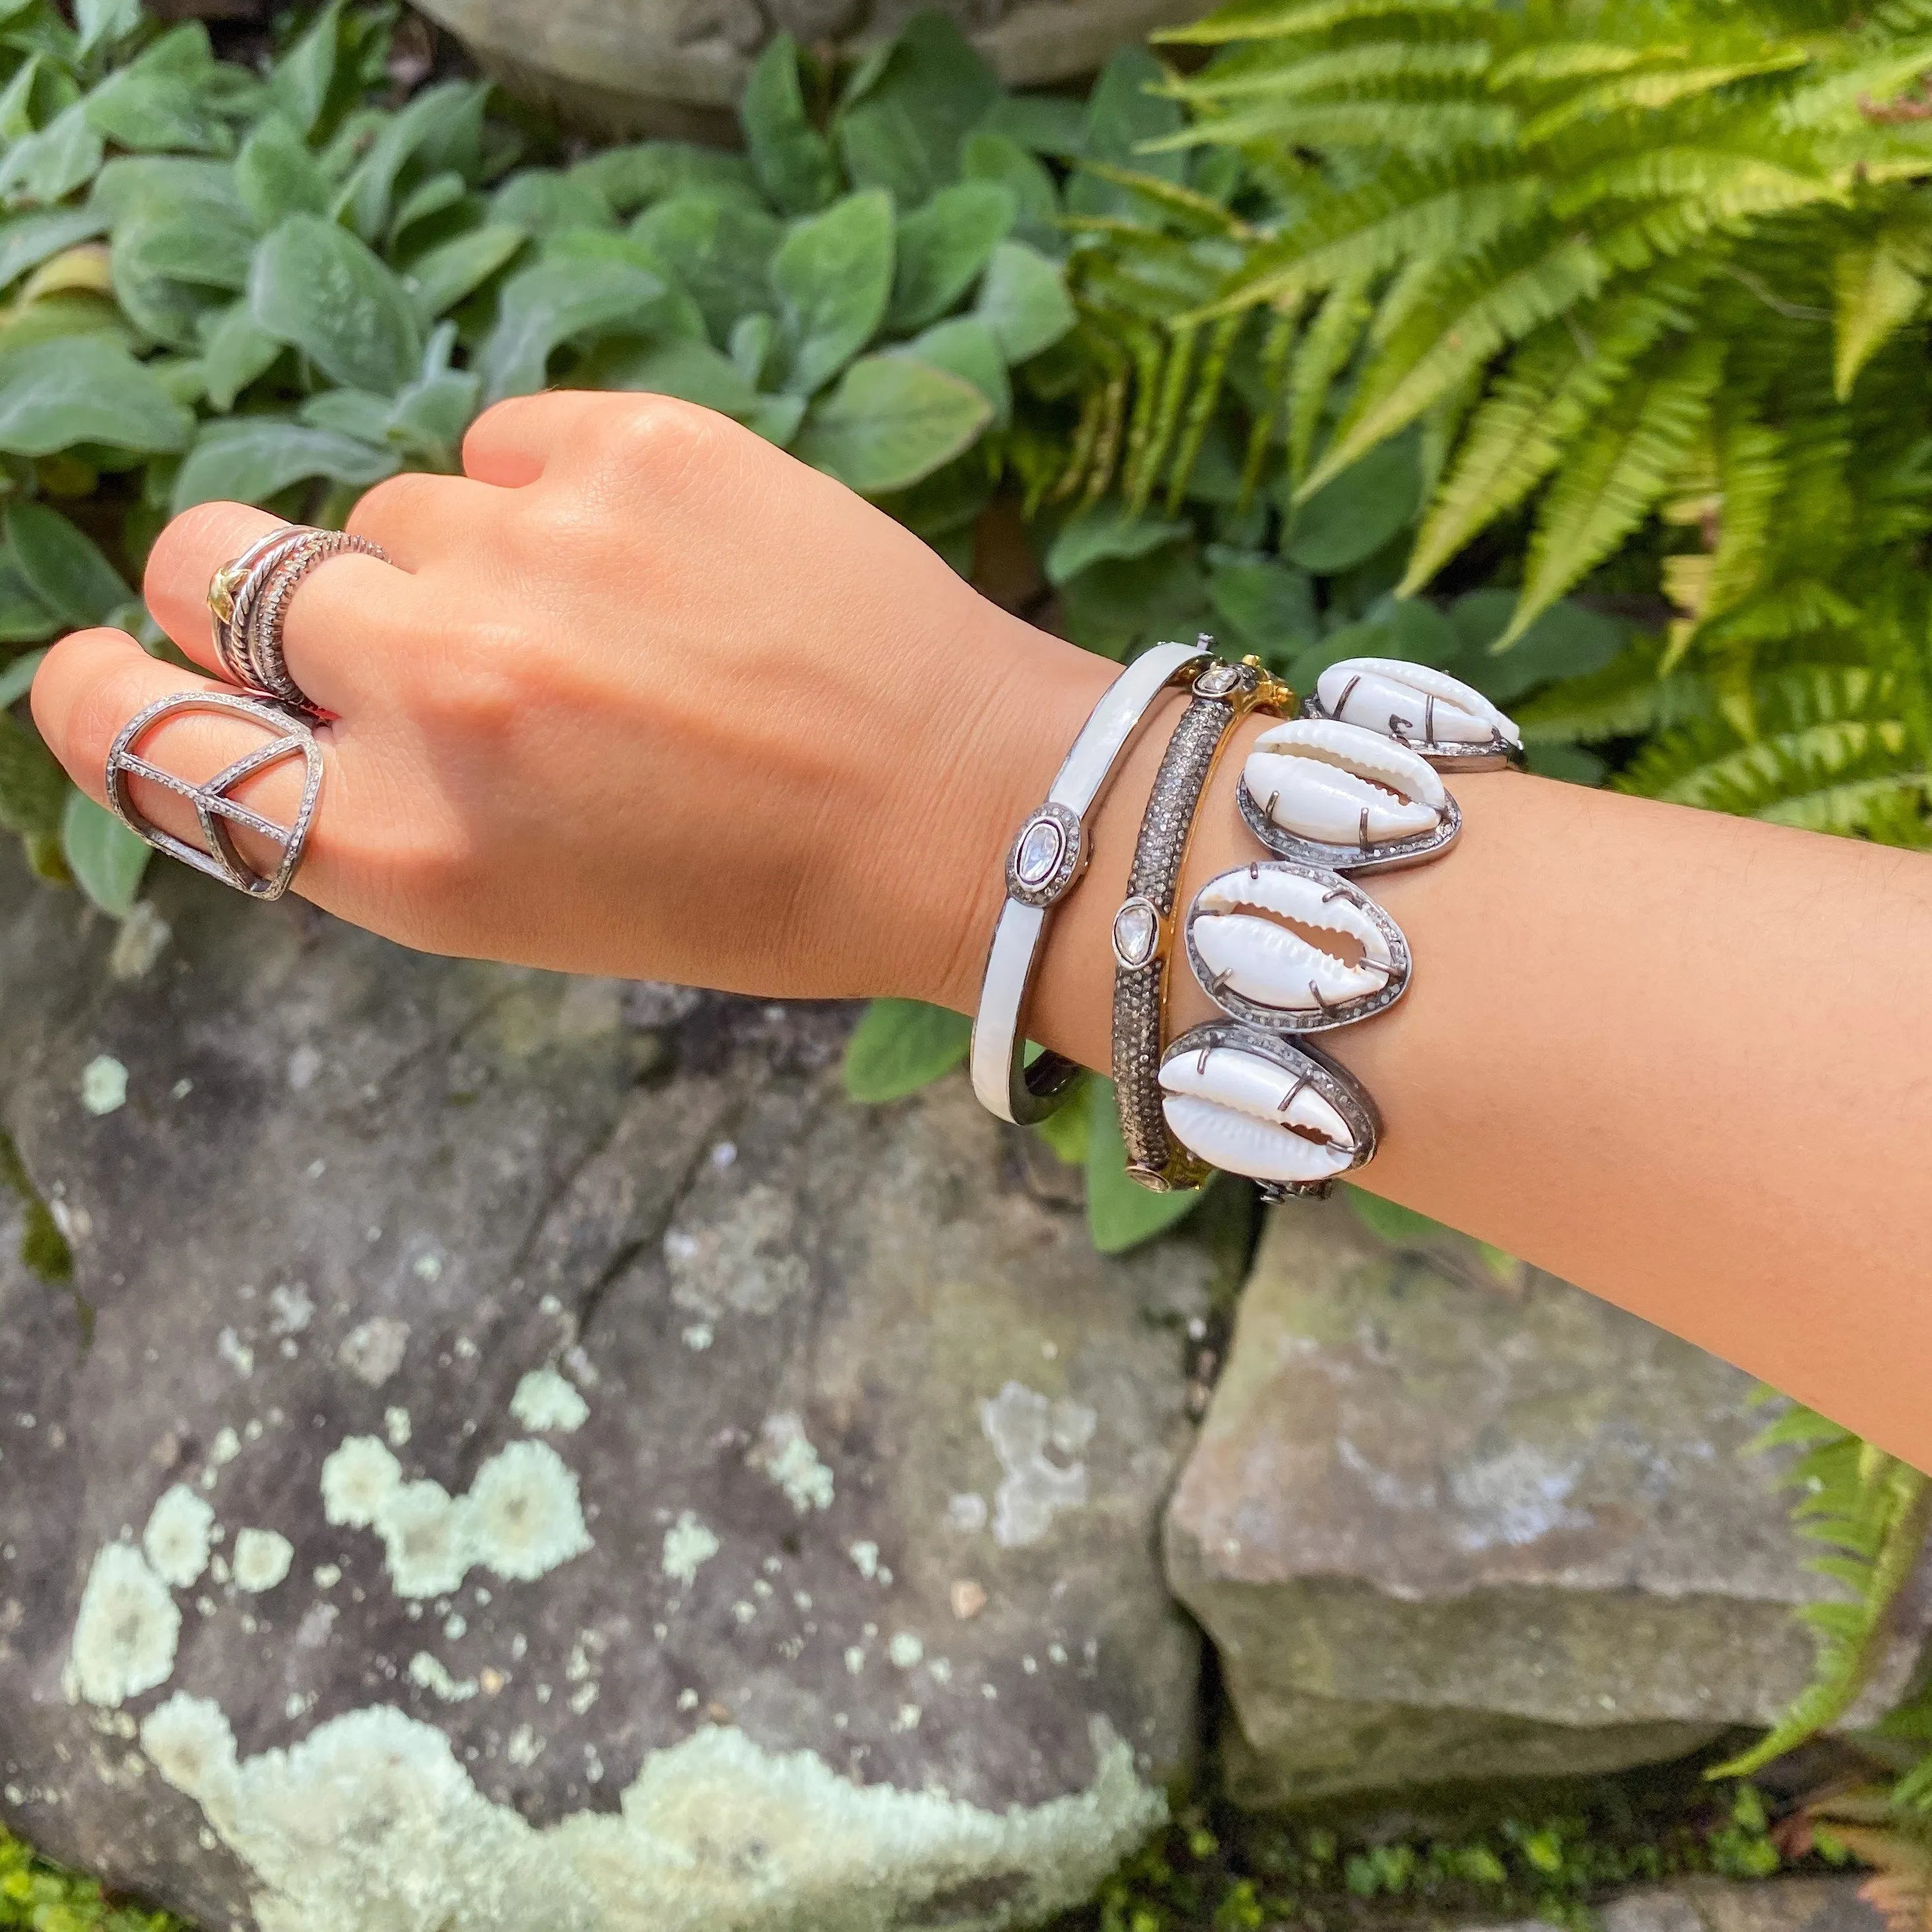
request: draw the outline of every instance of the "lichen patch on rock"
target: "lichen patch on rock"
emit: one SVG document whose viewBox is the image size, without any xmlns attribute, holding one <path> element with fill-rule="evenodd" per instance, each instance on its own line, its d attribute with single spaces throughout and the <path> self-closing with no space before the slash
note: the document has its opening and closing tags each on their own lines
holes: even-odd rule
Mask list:
<svg viewBox="0 0 1932 1932">
<path fill-rule="evenodd" d="M 216 1517 L 212 1507 L 188 1486 L 177 1483 L 164 1493 L 152 1511 L 142 1537 L 142 1549 L 154 1572 L 166 1583 L 177 1588 L 189 1588 L 198 1582 L 207 1567 Z"/>
<path fill-rule="evenodd" d="M 69 1679 L 72 1691 L 92 1704 L 110 1708 L 164 1682 L 172 1672 L 182 1617 L 166 1586 L 139 1548 L 118 1541 L 102 1548 L 94 1561 L 82 1594 L 71 1646 Z"/>
<path fill-rule="evenodd" d="M 510 1402 L 511 1413 L 522 1426 L 534 1433 L 573 1432 L 580 1427 L 589 1415 L 589 1406 L 578 1389 L 554 1369 L 544 1367 L 528 1372 L 520 1381 Z"/>
</svg>

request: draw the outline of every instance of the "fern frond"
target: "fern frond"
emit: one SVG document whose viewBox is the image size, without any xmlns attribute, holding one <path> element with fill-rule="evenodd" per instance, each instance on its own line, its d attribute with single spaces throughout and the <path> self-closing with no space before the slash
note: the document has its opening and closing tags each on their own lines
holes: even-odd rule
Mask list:
<svg viewBox="0 0 1932 1932">
<path fill-rule="evenodd" d="M 1203 118 L 1194 125 L 1142 146 L 1137 152 L 1150 154 L 1184 150 L 1210 144 L 1236 146 L 1265 140 L 1299 147 L 1385 151 L 1414 157 L 1442 156 L 1466 147 L 1509 148 L 1518 138 L 1517 116 L 1501 104 L 1451 100 L 1378 100 L 1298 102 L 1291 100 L 1235 114 Z"/>
<path fill-rule="evenodd" d="M 1708 93 L 1743 79 L 1808 64 L 1813 58 L 1810 49 L 1796 46 L 1773 49 L 1756 58 L 1699 65 L 1647 69 L 1624 74 L 1582 89 L 1526 123 L 1521 136 L 1526 146 L 1541 143 L 1576 122 L 1635 110 L 1656 110 Z"/>
<path fill-rule="evenodd" d="M 1322 425 L 1327 400 L 1336 378 L 1348 364 L 1372 315 L 1366 278 L 1346 280 L 1330 290 L 1294 352 L 1289 373 L 1288 392 L 1289 471 L 1298 478 L 1304 472 Z"/>
<path fill-rule="evenodd" d="M 1860 372 L 1887 340 L 1921 311 L 1927 292 L 1920 274 L 1927 256 L 1928 230 L 1916 220 L 1908 226 L 1882 228 L 1869 239 L 1841 248 L 1834 261 L 1834 388 L 1840 401 L 1848 398 Z"/>
<path fill-rule="evenodd" d="M 1407 16 L 1464 15 L 1478 20 L 1489 11 L 1478 0 L 1234 0 L 1198 21 L 1159 31 L 1150 37 L 1157 43 L 1214 46 L 1240 41 L 1318 34 L 1353 22 Z"/>
<path fill-rule="evenodd" d="M 1732 148 L 1684 144 L 1664 145 L 1620 154 L 1566 182 L 1552 193 L 1551 206 L 1558 219 L 1569 220 L 1605 202 L 1695 202 L 1707 226 L 1823 203 L 1841 203 L 1847 198 L 1846 185 L 1828 172 L 1802 172 L 1783 162 Z"/>
<path fill-rule="evenodd" d="M 1603 266 L 1586 244 L 1566 236 L 1535 251 L 1518 248 L 1516 262 L 1481 260 L 1459 273 L 1435 304 L 1415 316 L 1388 343 L 1364 380 L 1328 451 L 1298 494 L 1304 498 L 1374 446 L 1406 428 L 1470 372 L 1544 323 L 1595 293 L 1604 280 Z"/>
<path fill-rule="evenodd" d="M 1657 647 L 1646 642 L 1622 652 L 1600 670 L 1562 682 L 1514 710 L 1526 743 L 1584 743 L 1643 736 L 1709 715 L 1712 700 L 1706 680 L 1686 674 L 1664 674 Z"/>
<path fill-rule="evenodd" d="M 1674 352 L 1658 369 L 1633 375 L 1607 408 L 1603 419 L 1572 448 L 1564 470 L 1541 506 L 1528 557 L 1522 590 L 1515 612 L 1497 648 L 1506 648 L 1592 568 L 1610 554 L 1642 522 L 1670 488 L 1692 443 L 1708 422 L 1724 364 L 1723 344 L 1700 340 Z"/>
<path fill-rule="evenodd" d="M 1849 1600 L 1815 1604 L 1801 1613 L 1813 1632 L 1817 1657 L 1812 1679 L 1759 1744 L 1707 1773 L 1712 1778 L 1745 1777 L 1844 1718 L 1883 1655 L 1898 1594 L 1915 1567 L 1932 1523 L 1932 1480 L 1809 1412 L 1796 1411 L 1804 1423 L 1794 1436 L 1768 1431 L 1755 1448 L 1795 1439 L 1808 1445 L 1784 1479 L 1803 1498 L 1796 1510 L 1801 1534 L 1837 1552 L 1807 1566 L 1828 1574 L 1850 1593 Z"/>
<path fill-rule="evenodd" d="M 1413 595 L 1484 527 L 1516 507 L 1554 469 L 1570 441 L 1600 409 L 1635 361 L 1668 330 L 1689 327 L 1694 284 L 1685 281 L 1616 298 L 1588 316 L 1588 332 L 1580 336 L 1558 323 L 1522 346 L 1472 419 L 1447 478 L 1438 487 L 1424 517 L 1399 591 Z"/>
<path fill-rule="evenodd" d="M 1534 44 L 1511 55 L 1496 65 L 1490 74 L 1490 86 L 1498 89 L 1527 83 L 1549 82 L 1623 73 L 1659 56 L 1688 58 L 1688 46 L 1648 50 L 1618 43 L 1601 40 Z"/>
<path fill-rule="evenodd" d="M 1379 276 L 1411 258 L 1438 260 L 1476 253 L 1538 218 L 1544 199 L 1543 185 L 1508 156 L 1483 152 L 1446 164 L 1424 165 L 1405 160 L 1394 163 L 1352 190 L 1322 198 L 1288 228 L 1253 249 L 1214 302 L 1217 310 L 1318 290 L 1345 278 Z"/>
</svg>

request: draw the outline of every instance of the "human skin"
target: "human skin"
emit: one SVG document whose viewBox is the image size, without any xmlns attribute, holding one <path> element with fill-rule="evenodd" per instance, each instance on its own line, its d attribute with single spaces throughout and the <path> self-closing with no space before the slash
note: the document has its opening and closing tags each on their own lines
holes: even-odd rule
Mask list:
<svg viewBox="0 0 1932 1932">
<path fill-rule="evenodd" d="M 402 476 L 371 490 L 350 522 L 392 560 L 338 556 L 304 581 L 285 632 L 290 673 L 329 712 L 322 808 L 295 890 L 341 917 L 431 950 L 798 998 L 899 994 L 970 1011 L 1001 893 L 1004 854 L 1114 669 L 986 602 L 882 512 L 725 419 L 666 398 L 565 393 L 500 404 L 471 429 L 461 477 Z M 1932 1467 L 1932 1270 L 1922 1259 L 1932 1112 L 1932 858 L 1504 773 L 1453 778 L 1465 830 L 1443 861 L 1372 881 L 1418 960 L 1411 990 L 1384 1014 L 1324 1039 L 1376 1097 L 1386 1131 L 1364 1184 L 1581 1285 L 1732 1360 L 1922 1467 Z M 1028 1030 L 1090 1066 L 1106 1066 L 1112 968 L 1108 932 L 1177 695 L 1136 742 L 1098 814 L 1091 868 L 1053 920 Z M 150 699 L 209 682 L 95 630 L 57 644 L 34 682 L 35 718 L 73 778 L 98 800 L 110 740 Z M 205 594 L 210 574 L 274 520 L 242 506 L 206 505 L 176 520 L 155 545 L 146 579 L 152 613 L 190 658 L 215 668 Z M 1258 852 L 1230 796 L 1251 719 L 1204 800 L 1180 893 Z M 170 770 L 201 778 L 260 741 L 250 727 L 207 716 L 169 721 L 143 748 Z M 250 782 L 250 802 L 286 821 L 299 770 L 286 764 Z M 173 795 L 137 785 L 140 808 L 185 837 L 195 826 Z M 1213 1011 L 1184 970 L 1173 988 L 1174 1033 Z"/>
</svg>

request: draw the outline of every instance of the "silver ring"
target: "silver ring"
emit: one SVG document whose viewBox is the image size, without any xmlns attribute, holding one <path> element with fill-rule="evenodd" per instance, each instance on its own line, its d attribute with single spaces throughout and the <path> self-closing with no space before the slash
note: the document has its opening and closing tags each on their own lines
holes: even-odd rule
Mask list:
<svg viewBox="0 0 1932 1932">
<path fill-rule="evenodd" d="M 320 716 L 321 710 L 294 680 L 286 669 L 282 631 L 290 602 L 299 583 L 316 566 L 333 556 L 353 552 L 388 560 L 380 547 L 365 538 L 337 531 L 290 525 L 270 532 L 215 572 L 210 582 L 206 600 L 212 619 L 217 657 L 224 674 L 237 686 Z"/>
<path fill-rule="evenodd" d="M 256 698 L 212 691 L 193 691 L 163 698 L 141 709 L 122 729 L 110 748 L 106 760 L 106 789 L 110 807 L 125 825 L 152 847 L 254 898 L 269 902 L 283 896 L 301 863 L 320 796 L 324 768 L 320 748 L 308 723 Z M 268 741 L 200 784 L 192 784 L 136 755 L 134 747 L 148 729 L 167 716 L 194 710 L 234 714 L 262 727 L 272 734 Z M 305 772 L 302 800 L 292 824 L 284 826 L 228 796 L 232 788 L 249 776 L 296 754 L 304 758 Z M 150 823 L 134 806 L 130 781 L 136 777 L 162 786 L 192 802 L 208 844 L 204 850 Z M 258 874 L 242 859 L 227 828 L 232 822 L 274 842 L 281 851 L 280 862 L 272 874 Z"/>
</svg>

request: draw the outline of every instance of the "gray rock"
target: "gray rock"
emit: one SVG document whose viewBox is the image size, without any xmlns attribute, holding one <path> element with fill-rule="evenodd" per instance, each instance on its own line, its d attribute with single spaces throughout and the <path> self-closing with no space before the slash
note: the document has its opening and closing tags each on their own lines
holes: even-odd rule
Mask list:
<svg viewBox="0 0 1932 1932">
<path fill-rule="evenodd" d="M 1877 1910 L 1859 1895 L 1859 1880 L 1851 1876 L 1815 1879 L 1781 1879 L 1762 1883 L 1740 1884 L 1711 1880 L 1687 1881 L 1672 1886 L 1648 1888 L 1620 1894 L 1598 1907 L 1594 1916 L 1605 1932 L 1884 1932 L 1884 1922 Z M 1559 1932 L 1546 1922 L 1533 1920 L 1491 1927 L 1466 1927 L 1462 1932 Z"/>
<path fill-rule="evenodd" d="M 1036 1198 L 1013 1145 L 955 1082 L 894 1109 L 859 1109 L 836 1090 L 845 1017 L 412 956 L 293 904 L 262 909 L 175 874 L 155 887 L 175 938 L 142 978 L 110 976 L 111 928 L 8 866 L 0 890 L 0 1051 L 5 1126 L 73 1247 L 72 1283 L 50 1285 L 16 1259 L 24 1206 L 5 1206 L 0 1251 L 0 1815 L 37 1844 L 209 1924 L 360 1932 L 605 1932 L 999 1926 L 1082 1896 L 1155 1822 L 1192 1748 L 1198 1640 L 1162 1588 L 1156 1514 L 1187 1442 L 1184 1328 L 1203 1300 L 1207 1261 L 1184 1243 L 1116 1262 L 1094 1257 L 1077 1208 Z"/>
<path fill-rule="evenodd" d="M 1767 1724 L 1808 1678 L 1812 1646 L 1790 1611 L 1828 1588 L 1806 1571 L 1772 1461 L 1738 1455 L 1765 1418 L 1748 1409 L 1748 1377 L 1604 1302 L 1531 1270 L 1512 1291 L 1473 1267 L 1388 1248 L 1342 1202 L 1274 1210 L 1246 1289 L 1228 1365 L 1166 1522 L 1169 1579 L 1216 1642 L 1234 1718 L 1227 1743 L 1232 1790 L 1252 1803 L 1442 1780 L 1589 1773 L 1683 1754 L 1736 1726 Z M 1874 1714 L 1900 1690 L 1928 1625 L 1922 1576 L 1859 1714 Z"/>
<path fill-rule="evenodd" d="M 848 0 L 428 0 L 424 10 L 459 38 L 482 66 L 515 93 L 583 128 L 607 136 L 647 134 L 729 142 L 735 134 L 734 111 L 753 60 L 775 32 L 788 29 L 804 42 L 854 54 L 892 32 L 915 8 L 908 3 L 874 7 Z M 1210 0 L 940 0 L 1009 86 L 1039 86 L 1073 80 L 1096 72 L 1116 50 L 1208 10 Z"/>
</svg>

